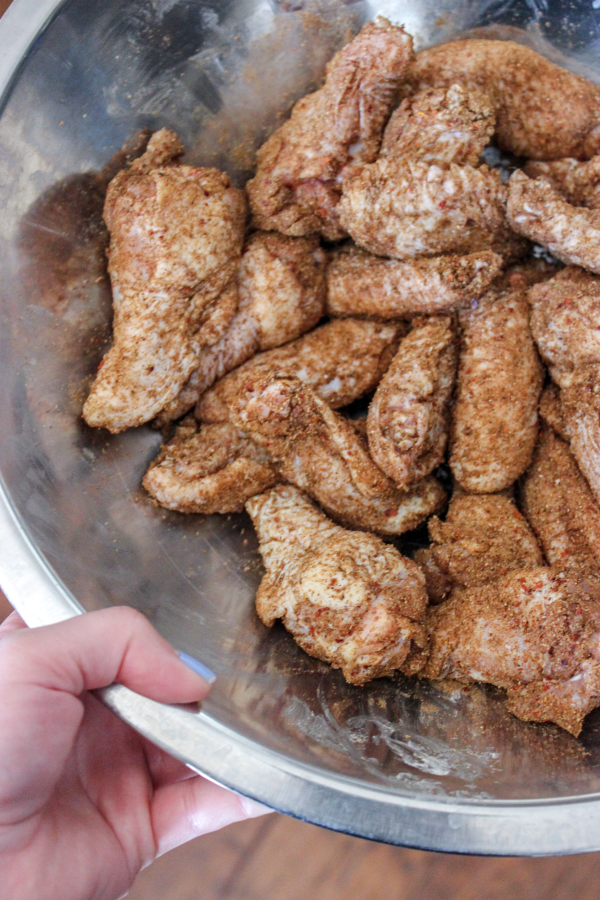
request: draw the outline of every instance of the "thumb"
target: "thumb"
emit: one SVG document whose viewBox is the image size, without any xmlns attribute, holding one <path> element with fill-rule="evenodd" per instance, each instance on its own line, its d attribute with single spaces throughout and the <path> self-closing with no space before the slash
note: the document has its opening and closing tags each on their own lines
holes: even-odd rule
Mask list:
<svg viewBox="0 0 600 900">
<path fill-rule="evenodd" d="M 7 690 L 13 685 L 34 685 L 39 688 L 79 695 L 84 691 L 104 687 L 116 682 L 159 702 L 188 703 L 204 699 L 211 687 L 206 680 L 182 663 L 170 644 L 160 636 L 142 614 L 128 607 L 115 607 L 78 616 L 55 625 L 11 631 L 4 636 L 0 645 L 0 685 Z"/>
</svg>

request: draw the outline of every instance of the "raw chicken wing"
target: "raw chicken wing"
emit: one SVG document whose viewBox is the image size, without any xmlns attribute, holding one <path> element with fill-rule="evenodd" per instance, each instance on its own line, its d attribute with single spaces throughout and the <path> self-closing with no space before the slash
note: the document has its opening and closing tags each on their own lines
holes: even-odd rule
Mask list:
<svg viewBox="0 0 600 900">
<path fill-rule="evenodd" d="M 227 513 L 243 511 L 246 500 L 270 488 L 280 480 L 270 461 L 267 453 L 231 424 L 204 425 L 198 434 L 194 423 L 189 427 L 186 422 L 179 427 L 174 438 L 164 447 L 148 469 L 142 485 L 161 506 L 184 513 Z"/>
<path fill-rule="evenodd" d="M 545 428 L 536 449 L 533 462 L 523 482 L 522 491 L 523 511 L 539 539 L 548 562 L 559 571 L 574 568 L 600 573 L 600 510 L 567 444 L 549 428 Z"/>
<path fill-rule="evenodd" d="M 413 316 L 442 314 L 468 306 L 488 288 L 502 267 L 502 258 L 489 250 L 462 256 L 449 256 L 405 262 L 383 259 L 351 246 L 333 253 L 327 271 L 327 312 L 333 316 L 372 316 L 382 318 L 408 318 Z"/>
<path fill-rule="evenodd" d="M 510 257 L 522 254 L 524 243 L 513 235 L 506 222 L 506 200 L 507 190 L 498 173 L 487 168 L 460 167 L 453 164 L 445 168 L 404 158 L 381 158 L 376 163 L 364 167 L 358 175 L 345 183 L 343 197 L 338 209 L 341 223 L 358 245 L 373 253 L 402 260 L 418 257 L 448 254 L 466 254 L 489 249 Z"/>
<path fill-rule="evenodd" d="M 267 376 L 249 401 L 243 397 L 231 406 L 231 417 L 234 424 L 249 434 L 254 441 L 267 450 L 280 474 L 288 481 L 304 490 L 321 504 L 327 513 L 342 524 L 387 535 L 400 534 L 415 527 L 429 515 L 443 505 L 445 493 L 434 477 L 426 478 L 407 492 L 398 489 L 373 462 L 368 453 L 365 440 L 349 421 L 333 411 L 309 388 L 295 378 L 276 378 Z"/>
<path fill-rule="evenodd" d="M 453 496 L 445 521 L 433 516 L 428 524 L 432 545 L 428 548 L 416 551 L 414 558 L 425 574 L 429 599 L 433 603 L 441 602 L 457 587 L 472 587 L 499 579 L 513 569 L 533 568 L 543 564 L 542 554 L 534 535 L 523 517 L 509 498 L 501 494 L 469 494 L 459 490 Z"/>
<path fill-rule="evenodd" d="M 600 156 L 595 156 L 591 160 L 581 162 L 575 159 L 570 158 L 547 162 L 531 161 L 524 166 L 524 171 L 531 179 L 543 178 L 550 182 L 567 202 L 575 206 L 583 206 L 595 209 L 600 208 Z"/>
<path fill-rule="evenodd" d="M 314 327 L 323 316 L 326 290 L 325 271 L 326 258 L 316 237 L 293 238 L 271 233 L 257 233 L 250 238 L 244 249 L 235 280 L 235 290 L 239 308 L 226 330 L 201 351 L 197 367 L 177 397 L 165 407 L 156 424 L 161 426 L 182 416 L 192 408 L 204 392 L 219 378 L 246 361 L 258 350 L 266 350 L 288 343 Z"/>
<path fill-rule="evenodd" d="M 82 414 L 90 426 L 105 427 L 115 433 L 148 421 L 177 395 L 196 365 L 203 346 L 215 339 L 215 332 L 234 316 L 236 306 L 228 289 L 241 253 L 247 208 L 243 192 L 231 186 L 228 177 L 217 170 L 165 164 L 184 150 L 174 133 L 163 131 L 152 137 L 146 154 L 127 171 L 120 172 L 108 187 L 104 215 L 111 236 L 109 263 L 114 305 L 114 343 L 102 362 Z"/>
<path fill-rule="evenodd" d="M 508 220 L 515 231 L 547 248 L 552 254 L 565 263 L 583 267 L 600 274 L 600 212 L 590 209 L 575 207 L 562 198 L 557 189 L 545 178 L 530 179 L 520 171 L 515 171 L 508 182 L 509 192 L 507 210 Z"/>
<path fill-rule="evenodd" d="M 543 381 L 543 371 L 529 330 L 527 298 L 523 291 L 509 291 L 502 294 L 491 291 L 473 309 L 461 312 L 459 316 L 462 332 L 462 345 L 459 366 L 457 394 L 453 414 L 450 463 L 454 476 L 463 489 L 477 493 L 493 493 L 506 489 L 525 471 L 531 459 L 537 436 L 537 409 Z"/>
<path fill-rule="evenodd" d="M 246 507 L 256 528 L 266 572 L 257 594 L 256 606 L 259 617 L 269 628 L 279 618 L 305 652 L 340 669 L 348 683 L 361 685 L 374 678 L 390 675 L 397 669 L 409 673 L 422 665 L 426 643 L 425 631 L 420 624 L 427 604 L 423 577 L 416 565 L 374 535 L 345 530 L 329 521 L 302 492 L 291 486 L 280 486 L 250 500 Z"/>
<path fill-rule="evenodd" d="M 506 690 L 508 694 L 508 710 L 525 721 L 554 722 L 578 737 L 585 716 L 600 703 L 600 585 L 593 576 L 577 579 L 562 575 L 546 567 L 513 572 L 495 582 L 472 588 L 455 590 L 450 599 L 434 609 L 429 616 L 431 654 L 422 674 L 431 679 L 450 678 L 460 681 L 488 682 Z"/>
<path fill-rule="evenodd" d="M 496 140 L 500 148 L 516 155 L 538 160 L 559 159 L 570 156 L 580 159 L 590 158 L 600 151 L 600 87 L 585 79 L 559 67 L 526 46 L 510 41 L 478 40 L 464 40 L 437 45 L 418 54 L 410 70 L 410 80 L 414 90 L 447 87 L 459 83 L 469 90 L 477 89 L 487 94 L 495 107 L 496 117 Z"/>
<path fill-rule="evenodd" d="M 528 291 L 528 298 L 531 309 L 530 321 L 532 333 L 544 362 L 548 365 L 553 380 L 562 387 L 568 387 L 583 365 L 600 365 L 600 278 L 575 267 L 567 267 L 550 280 L 534 286 Z"/>
<path fill-rule="evenodd" d="M 415 320 L 412 331 L 403 339 L 397 354 L 377 389 L 368 413 L 368 433 L 369 449 L 375 463 L 400 487 L 408 487 L 432 472 L 443 460 L 448 438 L 450 407 L 457 367 L 457 341 L 452 319 L 443 317 Z"/>
<path fill-rule="evenodd" d="M 404 100 L 392 116 L 384 133 L 380 156 L 391 157 L 409 156 L 424 162 L 442 165 L 454 164 L 477 166 L 481 153 L 489 142 L 495 128 L 495 115 L 493 106 L 487 96 L 479 91 L 469 91 L 458 85 L 453 85 L 447 89 L 426 90 Z"/>
<path fill-rule="evenodd" d="M 196 409 L 197 418 L 206 422 L 223 422 L 229 420 L 229 406 L 233 402 L 239 403 L 243 396 L 250 400 L 254 394 L 254 383 L 260 383 L 269 372 L 298 378 L 309 386 L 334 409 L 345 406 L 374 389 L 387 369 L 397 349 L 402 327 L 397 324 L 381 324 L 349 319 L 342 319 L 323 325 L 304 337 L 282 348 L 259 354 L 223 379 L 202 397 Z"/>
<path fill-rule="evenodd" d="M 248 183 L 247 188 L 255 225 L 263 230 L 276 230 L 289 235 L 304 235 L 317 232 L 333 241 L 343 236 L 337 217 L 337 207 L 346 171 L 376 159 L 383 131 L 397 92 L 413 55 L 411 37 L 382 18 L 365 25 L 356 38 L 339 52 L 328 65 L 324 87 L 297 102 L 288 121 L 271 136 L 257 153 L 257 175 Z"/>
</svg>

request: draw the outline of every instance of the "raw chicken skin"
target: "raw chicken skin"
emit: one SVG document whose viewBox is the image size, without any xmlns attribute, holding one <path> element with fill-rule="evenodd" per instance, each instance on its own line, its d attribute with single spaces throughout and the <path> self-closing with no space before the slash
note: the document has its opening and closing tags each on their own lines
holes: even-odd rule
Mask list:
<svg viewBox="0 0 600 900">
<path fill-rule="evenodd" d="M 266 572 L 257 594 L 256 606 L 259 617 L 268 628 L 279 618 L 305 652 L 340 669 L 348 683 L 360 685 L 398 670 L 410 673 L 422 664 L 426 642 L 425 632 L 420 623 L 427 604 L 423 577 L 416 565 L 374 535 L 349 531 L 334 524 L 326 518 L 302 492 L 291 486 L 280 486 L 250 500 L 246 506 L 257 531 Z"/>
<path fill-rule="evenodd" d="M 128 171 L 121 171 L 108 187 L 104 215 L 110 233 L 109 266 L 114 302 L 113 344 L 101 364 L 83 411 L 86 422 L 95 427 L 104 427 L 115 433 L 150 420 L 177 395 L 197 363 L 202 347 L 214 339 L 214 305 L 221 306 L 217 317 L 232 317 L 236 310 L 230 296 L 220 297 L 232 278 L 241 252 L 246 218 L 245 193 L 231 186 L 226 175 L 216 170 L 165 164 L 167 154 L 179 155 L 183 148 L 174 134 L 162 131 L 151 139 L 147 153 Z"/>
</svg>

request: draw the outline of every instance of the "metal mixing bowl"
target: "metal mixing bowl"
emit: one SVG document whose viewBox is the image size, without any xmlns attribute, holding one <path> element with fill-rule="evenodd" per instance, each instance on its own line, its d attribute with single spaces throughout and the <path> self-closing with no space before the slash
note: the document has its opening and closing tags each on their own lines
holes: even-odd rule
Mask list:
<svg viewBox="0 0 600 900">
<path fill-rule="evenodd" d="M 105 234 L 101 221 L 103 187 L 120 162 L 116 151 L 141 128 L 175 127 L 186 142 L 189 161 L 220 166 L 242 184 L 251 169 L 254 150 L 296 99 L 317 84 L 328 58 L 366 21 L 380 12 L 407 27 L 420 47 L 466 33 L 521 39 L 574 70 L 600 81 L 600 3 L 535 0 L 407 0 L 353 3 L 336 0 L 57 0 L 16 0 L 0 24 L 0 166 L 1 424 L 0 583 L 30 625 L 42 624 L 115 603 L 137 606 L 177 648 L 195 655 L 219 674 L 216 685 L 201 714 L 159 705 L 116 686 L 105 691 L 106 702 L 141 732 L 209 777 L 286 813 L 365 837 L 424 848 L 490 854 L 548 854 L 600 849 L 600 715 L 591 714 L 579 742 L 553 726 L 527 726 L 505 713 L 501 694 L 484 688 L 445 691 L 423 683 L 383 679 L 360 689 L 347 686 L 338 672 L 304 655 L 282 629 L 266 630 L 253 613 L 254 592 L 261 576 L 255 537 L 246 516 L 185 517 L 153 508 L 138 485 L 161 440 L 147 427 L 115 437 L 86 428 L 79 415 L 87 384 L 106 347 L 110 324 L 110 295 L 104 267 Z"/>
</svg>

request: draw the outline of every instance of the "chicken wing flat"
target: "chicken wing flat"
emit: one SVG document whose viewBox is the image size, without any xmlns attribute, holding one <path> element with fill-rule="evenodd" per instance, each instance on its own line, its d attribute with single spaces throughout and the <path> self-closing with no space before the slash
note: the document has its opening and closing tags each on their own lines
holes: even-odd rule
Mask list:
<svg viewBox="0 0 600 900">
<path fill-rule="evenodd" d="M 404 100 L 392 116 L 384 132 L 380 156 L 385 157 L 408 156 L 430 164 L 447 165 L 452 164 L 477 166 L 482 152 L 489 142 L 495 129 L 495 114 L 493 106 L 488 97 L 479 91 L 469 91 L 458 84 L 448 88 L 426 90 Z"/>
<path fill-rule="evenodd" d="M 215 381 L 253 356 L 256 351 L 274 348 L 297 338 L 314 327 L 323 316 L 326 293 L 325 267 L 326 257 L 316 237 L 293 238 L 273 233 L 256 233 L 247 241 L 236 275 L 234 289 L 237 300 L 237 312 L 224 331 L 202 349 L 194 371 L 176 398 L 164 408 L 156 423 L 159 427 L 179 418 L 193 408 L 200 397 Z"/>
<path fill-rule="evenodd" d="M 598 602 L 599 584 L 591 575 L 584 579 L 565 577 L 545 567 L 514 572 L 495 582 L 473 588 L 457 589 L 450 599 L 432 610 L 429 617 L 431 653 L 423 674 L 432 679 L 451 678 L 461 681 L 488 682 L 506 690 L 508 694 L 507 708 L 524 721 L 554 722 L 574 735 L 579 736 L 584 718 L 600 701 L 600 606 Z"/>
<path fill-rule="evenodd" d="M 600 510 L 567 444 L 549 428 L 545 428 L 536 448 L 533 462 L 523 481 L 522 490 L 523 511 L 541 542 L 547 561 L 559 571 L 573 568 L 600 573 Z"/>
<path fill-rule="evenodd" d="M 524 172 L 532 179 L 543 178 L 550 182 L 567 202 L 575 206 L 584 206 L 593 209 L 600 209 L 600 156 L 595 156 L 591 160 L 583 162 L 570 158 L 547 162 L 537 161 L 530 161 L 523 168 Z"/>
<path fill-rule="evenodd" d="M 508 182 L 509 192 L 507 210 L 508 220 L 515 231 L 540 244 L 565 263 L 586 268 L 600 274 L 600 214 L 595 210 L 576 207 L 564 200 L 554 186 L 544 178 L 531 179 L 521 172 L 515 171 Z"/>
<path fill-rule="evenodd" d="M 416 565 L 373 535 L 345 530 L 329 521 L 302 492 L 291 486 L 280 486 L 250 500 L 246 507 L 256 528 L 266 572 L 257 594 L 256 606 L 259 617 L 269 628 L 279 618 L 304 651 L 341 669 L 348 683 L 361 685 L 374 678 L 390 675 L 397 669 L 409 673 L 421 664 L 427 644 L 425 631 L 420 623 L 427 604 L 423 576 Z"/>
<path fill-rule="evenodd" d="M 223 299 L 220 295 L 232 279 L 241 253 L 246 217 L 245 193 L 231 186 L 226 175 L 216 170 L 166 164 L 168 152 L 174 157 L 183 151 L 174 133 L 160 132 L 151 139 L 147 153 L 131 170 L 120 172 L 108 187 L 104 215 L 110 233 L 109 266 L 114 305 L 113 345 L 102 362 L 83 411 L 84 418 L 91 426 L 107 428 L 115 433 L 150 420 L 177 395 L 196 365 L 201 348 L 214 337 L 212 315 L 216 304 L 220 305 L 218 320 L 236 313 L 230 295 Z"/>
<path fill-rule="evenodd" d="M 430 474 L 443 460 L 447 444 L 450 413 L 450 403 L 455 382 L 458 352 L 456 335 L 452 320 L 446 317 L 416 320 L 412 330 L 402 341 L 399 350 L 379 385 L 369 409 L 367 430 L 370 453 L 376 464 L 399 486 L 405 488 Z"/>
<path fill-rule="evenodd" d="M 483 251 L 463 256 L 445 256 L 402 263 L 395 260 L 386 260 L 351 246 L 333 252 L 327 271 L 327 312 L 333 316 L 372 316 L 382 318 L 409 318 L 420 315 L 444 314 L 470 305 L 471 301 L 481 296 L 498 274 L 502 266 L 502 257 L 491 251 Z"/>
<path fill-rule="evenodd" d="M 197 434 L 195 426 L 182 425 L 177 430 L 175 437 L 164 447 L 148 469 L 143 481 L 144 488 L 163 507 L 185 513 L 230 513 L 243 511 L 246 500 L 277 484 L 280 478 L 271 464 L 267 453 L 231 424 L 225 423 L 216 425 L 204 425 Z"/>
<path fill-rule="evenodd" d="M 463 489 L 476 493 L 494 493 L 508 488 L 525 470 L 530 463 L 537 436 L 537 409 L 543 382 L 543 371 L 529 330 L 527 301 L 525 292 L 515 291 L 500 294 L 490 291 L 479 303 L 476 308 L 459 313 L 462 335 L 457 394 L 453 414 L 450 447 L 450 465 L 455 478 Z"/>
<path fill-rule="evenodd" d="M 478 169 L 453 165 L 445 168 L 403 158 L 382 158 L 373 164 L 365 166 L 359 174 L 345 183 L 342 199 L 338 208 L 341 223 L 357 244 L 372 253 L 402 260 L 446 254 L 467 254 L 492 248 L 502 255 L 513 256 L 522 253 L 524 244 L 514 237 L 506 222 L 506 202 L 507 190 L 498 173 L 484 166 Z"/>
<path fill-rule="evenodd" d="M 200 420 L 213 423 L 228 421 L 230 404 L 239 402 L 243 396 L 250 400 L 254 395 L 254 385 L 261 383 L 269 372 L 298 378 L 309 386 L 333 408 L 341 408 L 374 389 L 387 369 L 396 351 L 403 328 L 397 324 L 381 324 L 349 319 L 342 319 L 323 325 L 304 337 L 283 347 L 257 355 L 235 371 L 226 376 L 202 397 L 196 409 L 196 415 Z"/>
<path fill-rule="evenodd" d="M 433 516 L 428 524 L 432 546 L 415 553 L 414 558 L 425 574 L 429 599 L 433 603 L 441 603 L 455 588 L 472 587 L 497 580 L 512 570 L 540 567 L 544 562 L 539 545 L 529 526 L 510 498 L 500 494 L 470 494 L 459 491 L 452 498 L 445 521 Z"/>
<path fill-rule="evenodd" d="M 531 309 L 530 321 L 532 333 L 544 362 L 548 365 L 553 380 L 562 387 L 567 387 L 583 366 L 600 363 L 600 278 L 578 268 L 568 266 L 548 281 L 536 285 L 529 290 L 528 297 Z"/>
<path fill-rule="evenodd" d="M 374 464 L 368 453 L 366 441 L 351 423 L 333 411 L 309 388 L 297 379 L 267 377 L 249 402 L 243 397 L 230 408 L 233 424 L 248 433 L 255 442 L 266 449 L 282 477 L 303 490 L 319 502 L 328 514 L 342 524 L 387 535 L 400 534 L 413 528 L 444 504 L 445 492 L 433 476 L 425 479 L 408 491 L 402 491 Z"/>
<path fill-rule="evenodd" d="M 299 236 L 318 232 L 331 241 L 344 237 L 337 216 L 337 208 L 346 171 L 353 166 L 372 162 L 377 156 L 384 127 L 392 108 L 397 90 L 405 75 L 413 55 L 411 37 L 382 18 L 365 25 L 355 39 L 340 51 L 328 65 L 324 87 L 297 102 L 289 120 L 270 137 L 257 153 L 257 175 L 246 185 L 255 224 L 258 228 Z"/>
<path fill-rule="evenodd" d="M 600 151 L 600 87 L 559 67 L 531 49 L 511 41 L 477 40 L 464 40 L 439 45 L 420 52 L 410 69 L 410 80 L 414 90 L 447 87 L 459 83 L 468 89 L 477 89 L 488 95 L 494 106 L 496 114 L 496 140 L 501 150 L 536 160 L 552 160 L 571 156 L 580 159 L 590 158 Z"/>
</svg>

